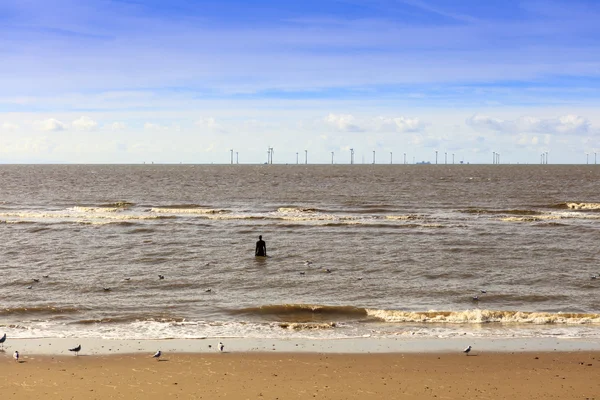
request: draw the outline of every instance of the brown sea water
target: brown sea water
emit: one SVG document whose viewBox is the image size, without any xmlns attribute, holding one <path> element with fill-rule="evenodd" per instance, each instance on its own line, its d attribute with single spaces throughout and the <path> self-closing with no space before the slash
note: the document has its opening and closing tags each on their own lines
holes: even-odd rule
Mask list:
<svg viewBox="0 0 600 400">
<path fill-rule="evenodd" d="M 600 337 L 600 276 L 598 245 L 600 237 L 600 168 L 591 165 L 165 165 L 0 165 L 0 334 L 7 331 L 11 337 L 112 337 L 116 338 L 257 337 L 333 337 L 415 335 L 428 337 L 464 335 L 485 336 L 517 336 Z M 267 241 L 268 259 L 256 259 L 253 255 L 258 234 Z"/>
</svg>

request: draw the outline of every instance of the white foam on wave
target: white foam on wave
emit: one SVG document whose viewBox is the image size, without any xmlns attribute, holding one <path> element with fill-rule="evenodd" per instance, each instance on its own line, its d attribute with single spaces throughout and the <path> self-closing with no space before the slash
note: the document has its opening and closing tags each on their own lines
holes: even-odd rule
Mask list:
<svg viewBox="0 0 600 400">
<path fill-rule="evenodd" d="M 580 210 L 600 210 L 600 203 L 593 203 L 583 202 L 579 203 L 575 202 L 568 202 L 566 204 L 569 209 Z"/>
<path fill-rule="evenodd" d="M 77 212 L 90 213 L 111 213 L 120 212 L 124 210 L 124 208 L 122 207 L 92 207 L 76 206 L 69 209 Z"/>
<path fill-rule="evenodd" d="M 523 324 L 530 324 L 543 325 L 547 324 L 566 325 L 600 324 L 600 314 L 553 313 L 541 312 L 502 311 L 475 309 L 460 311 L 443 311 L 417 312 L 390 310 L 367 309 L 367 315 L 371 317 L 379 319 L 386 322 L 401 323 L 415 322 L 420 323 L 437 323 L 470 324 L 497 323 L 512 324 L 516 323 Z"/>
<path fill-rule="evenodd" d="M 182 214 L 198 214 L 202 215 L 209 214 L 220 214 L 229 212 L 228 210 L 222 209 L 200 208 L 179 208 L 157 207 L 153 207 L 150 211 L 154 213 Z"/>
</svg>

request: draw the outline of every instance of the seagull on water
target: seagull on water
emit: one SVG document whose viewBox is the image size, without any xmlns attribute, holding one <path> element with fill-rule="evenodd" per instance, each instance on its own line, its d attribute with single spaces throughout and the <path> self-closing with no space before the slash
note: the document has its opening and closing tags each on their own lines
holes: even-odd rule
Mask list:
<svg viewBox="0 0 600 400">
<path fill-rule="evenodd" d="M 45 278 L 49 278 L 49 275 L 44 275 L 41 277 Z"/>
<path fill-rule="evenodd" d="M 479 301 L 479 297 L 478 296 L 474 296 L 473 295 L 472 300 L 476 302 L 477 301 Z"/>
<path fill-rule="evenodd" d="M 152 357 L 157 359 L 158 360 L 161 356 L 162 354 L 160 350 L 158 350 Z"/>
<path fill-rule="evenodd" d="M 34 283 L 35 281 L 36 283 L 40 281 L 38 278 L 34 278 L 32 279 Z"/>
<path fill-rule="evenodd" d="M 471 351 L 472 348 L 470 344 L 469 346 L 462 351 L 468 356 L 470 351 Z"/>
<path fill-rule="evenodd" d="M 27 286 L 27 289 L 32 289 L 33 287 L 34 286 L 31 285 Z"/>
<path fill-rule="evenodd" d="M 212 292 L 212 289 L 208 288 L 210 289 L 206 289 L 205 292 L 207 293 Z"/>
<path fill-rule="evenodd" d="M 19 358 L 19 352 L 17 351 L 15 351 L 13 355 L 14 360 L 17 362 L 18 362 Z"/>
<path fill-rule="evenodd" d="M 111 288 L 109 287 L 103 287 L 103 291 L 111 291 Z"/>
<path fill-rule="evenodd" d="M 314 263 L 311 261 L 307 260 L 306 262 L 305 260 L 305 264 L 306 266 L 310 266 Z"/>
<path fill-rule="evenodd" d="M 480 293 L 485 294 L 488 292 L 485 290 L 480 290 Z"/>
<path fill-rule="evenodd" d="M 224 344 L 221 342 L 219 342 L 218 345 L 219 351 L 223 352 L 224 350 Z"/>
<path fill-rule="evenodd" d="M 158 276 L 160 280 L 164 279 L 164 275 L 160 275 L 160 273 Z"/>
<path fill-rule="evenodd" d="M 6 333 L 4 333 L 4 334 L 0 339 L 0 344 L 2 347 L 3 349 L 4 343 L 6 340 Z"/>
<path fill-rule="evenodd" d="M 301 271 L 303 272 L 298 273 L 301 275 L 305 275 L 305 272 Z"/>
<path fill-rule="evenodd" d="M 74 352 L 75 352 L 76 356 L 78 356 L 78 353 L 81 349 L 81 345 L 79 345 L 76 347 L 68 349 L 69 351 Z"/>
</svg>

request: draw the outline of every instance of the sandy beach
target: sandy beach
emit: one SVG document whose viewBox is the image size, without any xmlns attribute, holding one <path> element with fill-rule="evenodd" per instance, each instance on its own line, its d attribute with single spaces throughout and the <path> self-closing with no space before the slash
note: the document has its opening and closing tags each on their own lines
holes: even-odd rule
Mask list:
<svg viewBox="0 0 600 400">
<path fill-rule="evenodd" d="M 166 398 L 209 399 L 427 399 L 435 398 L 446 399 L 480 398 L 489 399 L 600 399 L 600 352 L 473 352 L 468 356 L 461 353 L 393 353 L 361 354 L 265 352 L 183 353 L 164 353 L 160 360 L 153 359 L 150 354 L 57 356 L 43 355 L 24 355 L 18 363 L 13 360 L 11 350 L 0 354 L 0 391 L 3 399 L 162 399 Z"/>
</svg>

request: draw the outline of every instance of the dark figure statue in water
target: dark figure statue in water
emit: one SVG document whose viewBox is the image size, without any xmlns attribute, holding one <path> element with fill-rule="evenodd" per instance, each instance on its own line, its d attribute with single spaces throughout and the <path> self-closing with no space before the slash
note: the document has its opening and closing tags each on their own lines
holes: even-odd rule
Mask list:
<svg viewBox="0 0 600 400">
<path fill-rule="evenodd" d="M 260 234 L 259 239 L 256 243 L 255 257 L 256 256 L 261 256 L 266 257 L 267 255 L 266 249 L 266 245 L 265 241 L 262 240 L 262 234 L 261 236 Z"/>
</svg>

